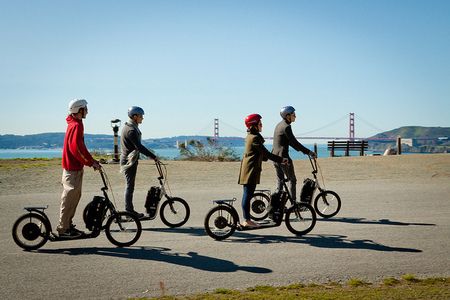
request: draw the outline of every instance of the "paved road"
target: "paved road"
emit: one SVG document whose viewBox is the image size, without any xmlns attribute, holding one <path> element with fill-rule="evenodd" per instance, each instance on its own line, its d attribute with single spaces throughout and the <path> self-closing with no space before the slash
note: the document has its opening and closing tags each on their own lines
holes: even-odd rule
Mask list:
<svg viewBox="0 0 450 300">
<path fill-rule="evenodd" d="M 0 195 L 2 229 L 0 240 L 1 273 L 0 299 L 40 299 L 77 298 L 120 299 L 131 296 L 137 297 L 181 294 L 211 291 L 217 288 L 244 288 L 257 285 L 283 285 L 296 282 L 311 282 L 344 281 L 354 277 L 375 282 L 386 277 L 410 273 L 420 276 L 450 276 L 450 186 L 447 178 L 432 178 L 425 182 L 416 182 L 384 180 L 371 181 L 335 182 L 334 190 L 338 191 L 344 201 L 342 210 L 338 216 L 329 220 L 319 220 L 311 234 L 301 237 L 294 236 L 283 226 L 276 228 L 247 232 L 238 232 L 224 242 L 217 242 L 205 235 L 203 228 L 203 219 L 210 206 L 210 192 L 194 191 L 179 191 L 176 195 L 188 199 L 192 209 L 191 220 L 181 229 L 167 229 L 159 220 L 143 223 L 145 231 L 136 245 L 129 248 L 117 248 L 111 245 L 103 234 L 98 238 L 90 240 L 48 243 L 37 252 L 24 252 L 13 243 L 10 233 L 12 224 L 21 213 L 19 208 L 28 204 L 54 203 L 55 194 L 29 194 L 9 196 Z M 52 221 L 57 219 L 57 208 L 54 204 L 48 211 Z M 144 193 L 137 193 L 136 199 L 144 199 Z M 219 199 L 228 191 L 218 192 Z"/>
</svg>

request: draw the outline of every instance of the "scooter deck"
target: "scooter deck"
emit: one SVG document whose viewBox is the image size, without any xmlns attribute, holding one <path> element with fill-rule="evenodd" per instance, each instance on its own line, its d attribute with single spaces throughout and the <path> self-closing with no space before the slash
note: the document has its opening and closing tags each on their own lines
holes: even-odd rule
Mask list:
<svg viewBox="0 0 450 300">
<path fill-rule="evenodd" d="M 260 226 L 256 227 L 244 227 L 239 224 L 238 223 L 237 230 L 240 231 L 246 231 L 262 229 L 270 228 L 280 226 L 281 223 L 278 223 L 272 220 L 263 220 L 265 221 L 254 222 L 256 223 Z"/>
<path fill-rule="evenodd" d="M 156 218 L 156 214 L 153 216 L 146 215 L 138 219 L 141 221 L 154 220 Z"/>
</svg>

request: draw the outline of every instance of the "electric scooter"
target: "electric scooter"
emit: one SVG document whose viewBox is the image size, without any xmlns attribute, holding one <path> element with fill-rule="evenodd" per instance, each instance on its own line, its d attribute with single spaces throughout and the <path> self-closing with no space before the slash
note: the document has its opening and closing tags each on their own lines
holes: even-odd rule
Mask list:
<svg viewBox="0 0 450 300">
<path fill-rule="evenodd" d="M 314 227 L 316 223 L 316 214 L 312 206 L 306 203 L 298 202 L 293 201 L 286 184 L 286 178 L 283 182 L 283 190 L 276 194 L 277 199 L 271 198 L 271 211 L 270 218 L 262 221 L 256 221 L 259 227 L 243 227 L 240 223 L 238 213 L 234 206 L 235 198 L 227 200 L 213 200 L 213 203 L 217 205 L 210 210 L 207 214 L 204 221 L 204 225 L 206 233 L 215 240 L 224 240 L 233 234 L 236 230 L 241 231 L 258 230 L 280 226 L 284 218 L 285 224 L 289 231 L 296 235 L 300 236 L 309 233 Z M 287 205 L 288 199 L 290 203 L 289 208 Z"/>
<path fill-rule="evenodd" d="M 330 218 L 338 214 L 341 208 L 341 200 L 339 195 L 333 191 L 325 189 L 324 181 L 322 176 L 322 180 L 323 189 L 317 176 L 319 169 L 316 157 L 308 156 L 312 169 L 313 179 L 307 178 L 304 180 L 302 189 L 300 195 L 300 201 L 312 205 L 318 215 L 324 218 Z M 271 199 L 271 195 L 270 190 L 256 190 L 250 202 L 250 215 L 251 219 L 256 221 L 266 219 L 269 213 L 268 209 Z M 319 193 L 313 198 L 317 190 Z"/>
<path fill-rule="evenodd" d="M 12 228 L 12 235 L 15 242 L 18 246 L 26 250 L 35 250 L 40 248 L 48 241 L 55 242 L 71 240 L 97 238 L 102 230 L 105 230 L 106 236 L 111 243 L 119 247 L 125 247 L 133 245 L 140 237 L 142 230 L 141 224 L 138 218 L 133 214 L 123 211 L 117 211 L 114 204 L 110 201 L 107 190 L 110 183 L 102 166 L 99 171 L 103 184 L 102 191 L 104 196 L 94 196 L 93 200 L 87 204 L 83 212 L 83 219 L 89 232 L 76 237 L 62 237 L 52 231 L 51 223 L 45 211 L 49 206 L 29 206 L 23 208 L 28 212 L 17 219 Z"/>
<path fill-rule="evenodd" d="M 159 175 L 158 179 L 159 183 L 159 187 L 155 186 L 150 187 L 146 197 L 145 206 L 147 214 L 140 218 L 140 221 L 154 220 L 156 218 L 159 207 L 159 214 L 162 222 L 167 226 L 173 228 L 182 226 L 188 221 L 190 214 L 190 208 L 187 202 L 182 198 L 170 196 L 167 191 L 170 190 L 167 181 L 167 170 L 164 164 L 156 160 L 155 164 Z M 165 200 L 161 202 L 162 197 L 165 197 Z"/>
</svg>

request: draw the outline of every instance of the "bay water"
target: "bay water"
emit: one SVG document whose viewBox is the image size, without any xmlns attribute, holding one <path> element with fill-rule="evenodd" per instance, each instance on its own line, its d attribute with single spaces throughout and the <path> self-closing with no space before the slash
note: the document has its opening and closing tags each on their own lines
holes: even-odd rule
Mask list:
<svg viewBox="0 0 450 300">
<path fill-rule="evenodd" d="M 62 155 L 62 149 L 0 149 L 0 159 L 32 158 L 60 158 Z M 152 149 L 156 154 L 157 156 L 167 160 L 180 159 L 180 153 L 178 148 L 165 148 L 163 149 Z M 318 154 L 319 157 L 328 157 L 329 155 L 326 144 L 317 144 Z M 300 152 L 290 149 L 290 157 L 295 160 L 302 159 L 307 159 L 307 156 Z M 232 148 L 238 157 L 242 157 L 244 146 L 233 147 Z M 111 155 L 112 151 L 108 149 L 100 149 L 94 151 Z M 314 145 L 308 144 L 303 144 L 308 148 L 312 150 L 314 149 Z M 349 153 L 353 156 L 358 156 L 360 152 L 356 151 Z M 267 150 L 271 150 L 272 144 L 266 144 Z M 370 151 L 367 151 L 367 154 L 375 154 Z M 338 154 L 343 156 L 343 152 Z"/>
</svg>

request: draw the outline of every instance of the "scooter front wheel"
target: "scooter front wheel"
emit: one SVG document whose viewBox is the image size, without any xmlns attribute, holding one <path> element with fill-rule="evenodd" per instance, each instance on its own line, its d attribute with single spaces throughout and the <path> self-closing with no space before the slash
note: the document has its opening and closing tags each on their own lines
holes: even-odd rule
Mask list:
<svg viewBox="0 0 450 300">
<path fill-rule="evenodd" d="M 236 213 L 233 209 L 227 206 L 223 205 L 218 205 L 220 206 L 213 207 L 207 214 L 205 218 L 204 225 L 206 233 L 211 237 L 216 240 L 223 240 L 227 238 L 232 235 L 235 231 L 238 220 Z"/>
<path fill-rule="evenodd" d="M 26 250 L 34 250 L 38 249 L 44 245 L 48 241 L 51 230 L 51 227 L 47 220 L 42 216 L 38 214 L 34 213 L 29 213 L 19 217 L 13 226 L 12 231 L 12 235 L 15 242 L 18 246 Z"/>
<path fill-rule="evenodd" d="M 128 212 L 116 212 L 109 217 L 105 226 L 105 233 L 109 241 L 113 244 L 119 247 L 127 247 L 132 245 L 137 242 L 140 237 L 142 232 L 142 228 L 141 223 L 137 216 Z"/>
<path fill-rule="evenodd" d="M 264 193 L 254 193 L 253 197 L 250 200 L 250 218 L 253 220 L 258 221 L 266 219 L 268 215 L 267 207 L 268 207 L 270 203 L 270 196 Z"/>
<path fill-rule="evenodd" d="M 316 221 L 316 214 L 312 206 L 308 204 L 304 203 L 296 203 L 287 210 L 285 218 L 285 222 L 288 229 L 293 233 L 300 236 L 308 233 L 315 227 Z"/>
<path fill-rule="evenodd" d="M 188 221 L 190 214 L 190 209 L 188 203 L 184 199 L 176 197 L 168 199 L 162 203 L 160 210 L 160 216 L 163 223 L 167 226 L 172 228 L 179 227 L 183 225 Z"/>
<path fill-rule="evenodd" d="M 314 202 L 314 207 L 317 214 L 324 218 L 330 218 L 336 215 L 340 211 L 341 207 L 341 201 L 339 195 L 333 191 L 323 191 L 316 196 Z"/>
</svg>

